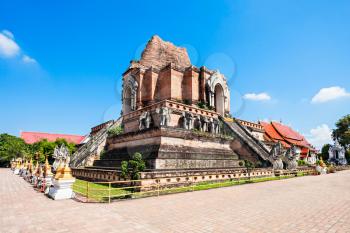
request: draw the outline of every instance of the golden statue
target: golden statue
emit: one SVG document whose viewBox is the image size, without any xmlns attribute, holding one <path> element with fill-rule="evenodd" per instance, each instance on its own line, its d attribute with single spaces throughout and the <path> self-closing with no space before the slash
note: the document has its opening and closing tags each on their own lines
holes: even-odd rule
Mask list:
<svg viewBox="0 0 350 233">
<path fill-rule="evenodd" d="M 33 161 L 31 157 L 28 167 L 28 169 L 30 173 L 31 175 L 33 171 Z"/>
<path fill-rule="evenodd" d="M 46 156 L 45 164 L 44 165 L 44 170 L 43 168 L 44 172 L 44 177 L 52 176 L 53 175 L 51 171 L 51 167 L 48 161 L 48 157 Z"/>
<path fill-rule="evenodd" d="M 325 167 L 326 166 L 322 158 L 322 156 L 319 161 L 319 165 L 322 167 Z"/>
<path fill-rule="evenodd" d="M 28 162 L 29 161 L 25 160 L 23 168 L 26 170 L 28 169 Z"/>
<path fill-rule="evenodd" d="M 72 172 L 71 168 L 69 167 L 69 163 L 66 163 L 63 169 L 62 169 L 60 174 L 58 178 L 56 178 L 56 175 L 55 177 L 56 179 L 73 179 Z"/>
<path fill-rule="evenodd" d="M 63 161 L 61 159 L 59 163 L 59 164 L 56 170 L 56 173 L 54 178 L 57 179 L 58 179 L 63 171 L 64 167 Z"/>
<path fill-rule="evenodd" d="M 39 172 L 39 163 L 37 159 L 36 163 L 33 173 L 38 176 Z"/>
</svg>

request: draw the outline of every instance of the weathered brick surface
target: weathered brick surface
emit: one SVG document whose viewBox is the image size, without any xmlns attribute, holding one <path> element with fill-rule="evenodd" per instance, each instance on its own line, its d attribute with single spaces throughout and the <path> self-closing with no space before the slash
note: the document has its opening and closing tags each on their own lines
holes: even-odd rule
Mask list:
<svg viewBox="0 0 350 233">
<path fill-rule="evenodd" d="M 164 41 L 156 35 L 154 35 L 147 44 L 142 54 L 141 58 L 139 62 L 143 65 L 147 67 L 151 67 L 152 66 L 159 69 L 162 68 L 168 64 L 171 63 L 179 67 L 185 68 L 191 65 L 189 57 L 185 48 L 178 47 L 173 44 L 169 42 Z"/>
<path fill-rule="evenodd" d="M 72 200 L 58 201 L 53 201 L 38 193 L 27 183 L 21 178 L 13 174 L 7 169 L 0 169 L 0 232 L 23 232 L 27 233 L 36 232 L 279 232 L 350 232 L 350 170 L 322 176 L 313 176 L 239 186 L 188 193 L 179 194 L 125 201 L 109 204 L 90 204 L 80 203 Z"/>
</svg>

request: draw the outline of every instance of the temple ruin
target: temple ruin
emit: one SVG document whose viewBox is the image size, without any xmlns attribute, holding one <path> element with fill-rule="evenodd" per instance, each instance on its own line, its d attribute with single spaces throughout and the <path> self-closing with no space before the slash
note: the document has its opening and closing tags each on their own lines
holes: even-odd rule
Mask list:
<svg viewBox="0 0 350 233">
<path fill-rule="evenodd" d="M 236 119 L 230 117 L 230 93 L 225 76 L 217 70 L 211 70 L 203 66 L 198 68 L 192 65 L 185 48 L 178 47 L 169 42 L 165 42 L 159 36 L 153 36 L 148 42 L 139 61 L 131 61 L 129 66 L 123 74 L 122 113 L 118 121 L 109 122 L 93 129 L 86 144 L 81 147 L 72 160 L 73 172 L 76 177 L 99 180 L 120 180 L 120 170 L 121 162 L 129 159 L 136 152 L 140 152 L 146 162 L 147 170 L 141 174 L 143 179 L 157 179 L 174 176 L 195 174 L 200 175 L 213 174 L 217 177 L 222 174 L 231 173 L 238 169 L 244 168 L 244 161 L 250 161 L 258 167 L 273 167 L 277 169 L 283 169 L 283 163 L 288 163 L 289 167 L 295 167 L 295 148 L 289 148 L 288 154 L 278 143 L 272 147 L 265 144 L 259 139 L 259 135 L 264 132 L 262 126 L 255 126 L 262 131 L 256 134 L 247 127 L 248 122 Z M 119 134 L 107 135 L 108 129 L 119 126 L 124 130 Z M 101 152 L 103 147 L 103 154 L 99 155 L 97 151 Z M 290 157 L 283 159 L 285 153 Z"/>
</svg>

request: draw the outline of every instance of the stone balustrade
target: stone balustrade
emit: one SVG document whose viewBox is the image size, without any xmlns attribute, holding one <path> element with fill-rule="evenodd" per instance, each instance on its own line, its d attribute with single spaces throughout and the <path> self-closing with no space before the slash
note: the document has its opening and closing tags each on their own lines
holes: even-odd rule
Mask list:
<svg viewBox="0 0 350 233">
<path fill-rule="evenodd" d="M 151 105 L 150 105 L 138 110 L 131 112 L 127 114 L 123 115 L 123 120 L 126 121 L 139 117 L 143 112 L 150 111 L 154 111 L 158 108 L 165 107 L 167 107 L 173 110 L 184 111 L 190 112 L 196 115 L 202 115 L 202 116 L 218 118 L 218 114 L 215 112 L 210 110 L 202 109 L 198 107 L 192 106 L 177 102 L 169 100 L 164 100 Z"/>
</svg>

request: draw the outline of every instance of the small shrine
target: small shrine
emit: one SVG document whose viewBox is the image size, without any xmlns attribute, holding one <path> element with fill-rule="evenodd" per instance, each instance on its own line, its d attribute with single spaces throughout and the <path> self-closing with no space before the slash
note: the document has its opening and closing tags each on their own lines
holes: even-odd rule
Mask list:
<svg viewBox="0 0 350 233">
<path fill-rule="evenodd" d="M 345 155 L 345 148 L 341 146 L 338 140 L 336 138 L 334 144 L 335 145 L 331 145 L 328 152 L 329 153 L 329 157 L 328 162 L 333 163 L 337 165 L 347 165 L 347 161 Z"/>
</svg>

